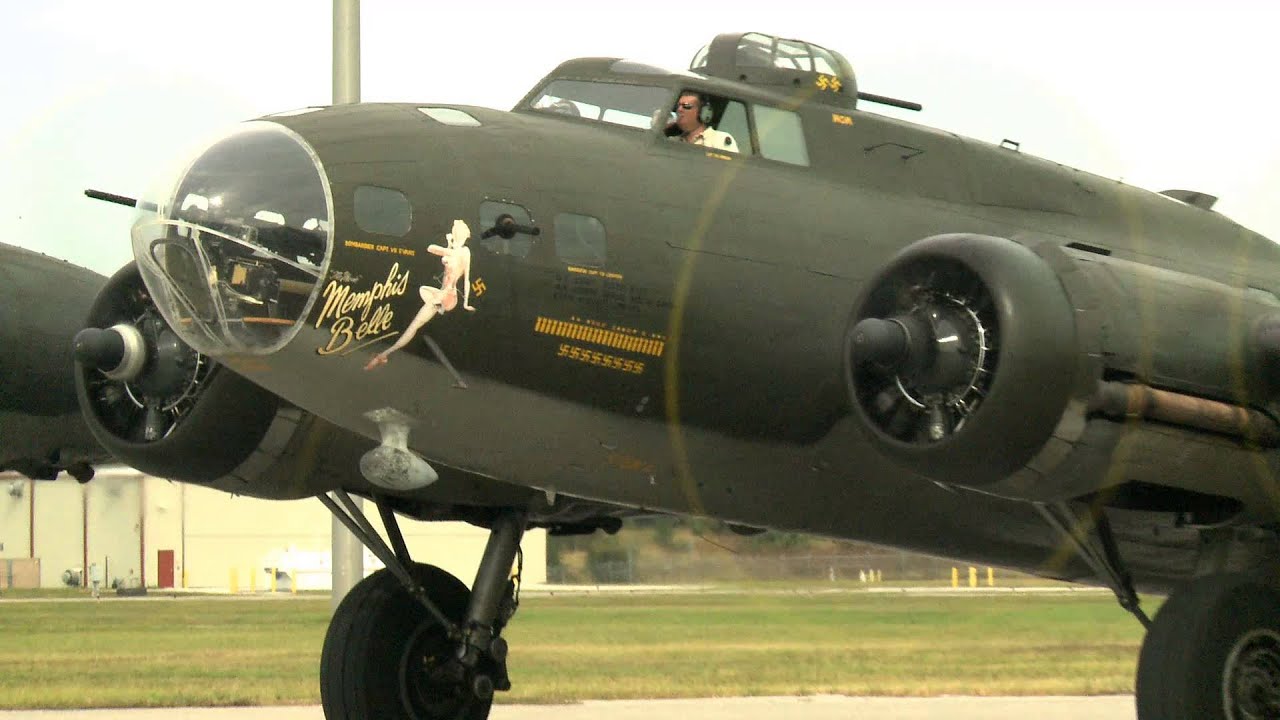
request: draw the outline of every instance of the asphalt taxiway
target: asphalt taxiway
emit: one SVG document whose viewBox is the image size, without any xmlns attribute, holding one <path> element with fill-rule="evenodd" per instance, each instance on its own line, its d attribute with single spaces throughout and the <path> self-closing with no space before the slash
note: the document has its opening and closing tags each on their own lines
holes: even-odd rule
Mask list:
<svg viewBox="0 0 1280 720">
<path fill-rule="evenodd" d="M 1132 696 L 1067 697 L 1001 697 L 871 698 L 821 695 L 815 696 L 657 700 L 590 701 L 566 705 L 495 705 L 489 720 L 597 720 L 603 717 L 613 720 L 771 720 L 781 717 L 808 720 L 929 720 L 1023 720 L 1031 716 L 1039 720 L 1074 720 L 1085 717 L 1095 720 L 1134 720 L 1136 713 Z M 228 720 L 248 718 L 255 720 L 324 720 L 319 706 L 291 706 L 285 707 L 186 708 L 41 711 L 0 711 L 0 720 Z"/>
</svg>

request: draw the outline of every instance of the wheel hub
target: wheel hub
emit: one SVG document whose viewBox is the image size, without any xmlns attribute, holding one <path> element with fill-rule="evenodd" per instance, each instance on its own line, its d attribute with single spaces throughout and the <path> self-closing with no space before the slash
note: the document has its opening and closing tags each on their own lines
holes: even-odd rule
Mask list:
<svg viewBox="0 0 1280 720">
<path fill-rule="evenodd" d="M 1260 720 L 1280 717 L 1280 635 L 1269 629 L 1258 629 L 1245 634 L 1239 639 L 1228 656 L 1224 671 L 1223 699 L 1225 717 L 1229 720 Z"/>
<path fill-rule="evenodd" d="M 474 698 L 466 683 L 466 670 L 457 659 L 453 644 L 437 624 L 424 624 L 417 629 L 408 644 L 400 665 L 402 679 L 400 685 L 403 689 L 402 702 L 410 717 L 416 720 L 435 720 L 439 718 L 466 717 L 462 712 Z"/>
</svg>

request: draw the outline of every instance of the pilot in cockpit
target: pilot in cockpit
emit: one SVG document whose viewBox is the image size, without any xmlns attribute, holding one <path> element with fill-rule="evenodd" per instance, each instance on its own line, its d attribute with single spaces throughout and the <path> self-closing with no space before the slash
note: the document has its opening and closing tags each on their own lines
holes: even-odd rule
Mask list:
<svg viewBox="0 0 1280 720">
<path fill-rule="evenodd" d="M 704 146 L 708 148 L 735 153 L 739 151 L 733 136 L 728 133 L 709 127 L 714 115 L 713 110 L 705 96 L 691 92 L 681 94 L 675 108 L 675 120 L 669 123 L 665 132 L 668 136 L 677 141 Z"/>
</svg>

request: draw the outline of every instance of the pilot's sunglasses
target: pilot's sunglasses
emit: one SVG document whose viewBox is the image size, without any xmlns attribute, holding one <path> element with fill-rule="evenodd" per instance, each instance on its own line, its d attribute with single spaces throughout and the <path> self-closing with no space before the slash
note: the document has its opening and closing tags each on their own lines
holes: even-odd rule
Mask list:
<svg viewBox="0 0 1280 720">
<path fill-rule="evenodd" d="M 679 103 L 679 107 L 686 110 L 691 110 L 695 108 L 695 104 L 691 103 Z"/>
</svg>

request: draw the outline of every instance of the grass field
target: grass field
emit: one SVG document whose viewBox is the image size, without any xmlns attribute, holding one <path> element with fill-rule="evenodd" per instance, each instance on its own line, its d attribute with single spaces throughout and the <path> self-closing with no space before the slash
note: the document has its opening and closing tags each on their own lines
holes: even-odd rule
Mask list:
<svg viewBox="0 0 1280 720">
<path fill-rule="evenodd" d="M 1142 627 L 1106 594 L 923 597 L 858 593 L 527 597 L 508 631 L 514 689 L 498 701 L 557 702 L 596 698 L 692 697 L 832 693 L 857 695 L 1020 694 L 1097 694 L 1130 692 Z M 318 658 L 330 611 L 328 598 L 283 599 L 171 599 L 140 601 L 0 602 L 0 709 L 318 703 Z"/>
</svg>

